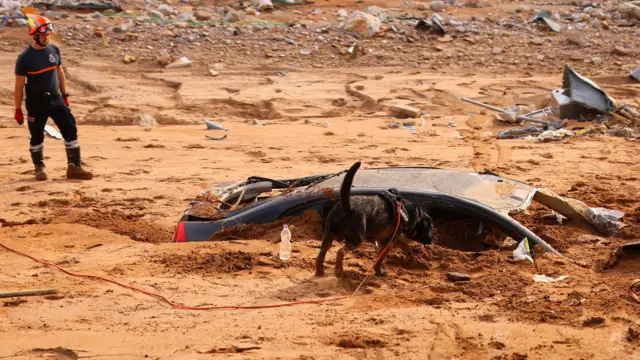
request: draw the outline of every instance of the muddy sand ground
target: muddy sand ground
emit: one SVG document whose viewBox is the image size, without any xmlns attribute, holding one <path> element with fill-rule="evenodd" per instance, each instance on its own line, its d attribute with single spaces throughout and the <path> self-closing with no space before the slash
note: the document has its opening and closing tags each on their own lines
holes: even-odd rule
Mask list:
<svg viewBox="0 0 640 360">
<path fill-rule="evenodd" d="M 314 278 L 313 262 L 319 246 L 319 220 L 311 215 L 294 221 L 294 256 L 285 264 L 277 259 L 279 227 L 229 242 L 170 243 L 173 228 L 189 201 L 213 184 L 257 175 L 288 178 L 343 170 L 358 160 L 366 167 L 397 166 L 430 166 L 477 171 L 488 170 L 585 201 L 588 205 L 625 211 L 625 230 L 607 239 L 583 224 L 544 225 L 534 216 L 550 212 L 537 206 L 517 218 L 561 251 L 565 257 L 545 255 L 539 260 L 542 271 L 549 276 L 568 275 L 566 281 L 550 284 L 532 282 L 534 268 L 530 264 L 509 262 L 510 251 L 489 250 L 477 258 L 474 253 L 436 245 L 395 250 L 387 263 L 388 277 L 370 279 L 359 296 L 331 303 L 261 310 L 203 311 L 178 310 L 152 298 L 104 282 L 75 278 L 6 251 L 0 251 L 0 290 L 55 288 L 54 296 L 3 299 L 0 314 L 0 358 L 185 359 L 233 358 L 284 359 L 640 359 L 637 335 L 640 306 L 627 298 L 630 281 L 640 276 L 637 260 L 621 261 L 614 269 L 602 270 L 602 263 L 616 246 L 640 237 L 638 142 L 596 134 L 544 145 L 534 140 L 497 140 L 484 133 L 504 130 L 485 112 L 458 99 L 465 96 L 502 105 L 521 103 L 540 104 L 561 82 L 561 74 L 533 77 L 531 73 L 488 74 L 477 68 L 460 73 L 400 67 L 326 68 L 289 68 L 286 78 L 275 74 L 283 69 L 256 64 L 225 68 L 217 78 L 206 77 L 206 63 L 183 70 L 144 70 L 144 66 L 126 66 L 113 60 L 84 55 L 71 61 L 72 108 L 77 117 L 84 162 L 98 176 L 90 182 L 66 181 L 62 141 L 46 138 L 45 155 L 51 180 L 44 182 L 33 181 L 26 128 L 14 126 L 11 114 L 13 52 L 0 53 L 4 117 L 0 118 L 0 211 L 2 244 L 75 272 L 103 276 L 159 293 L 186 305 L 259 305 L 351 294 L 373 261 L 375 249 L 368 245 L 346 258 L 346 279 L 333 278 L 331 269 L 337 246 L 328 254 L 326 278 Z M 377 105 L 416 104 L 431 116 L 415 130 L 387 128 L 388 114 Z M 627 80 L 624 74 L 613 73 L 592 78 L 619 101 L 631 102 L 640 95 L 640 86 Z M 203 130 L 205 117 L 229 128 L 225 141 L 209 141 L 204 136 L 222 134 Z M 125 125 L 142 112 L 154 115 L 161 125 L 153 128 Z M 444 277 L 449 270 L 471 274 L 471 282 L 451 283 Z M 305 119 L 330 123 L 327 127 L 305 124 Z M 374 99 L 372 103 L 347 88 Z M 438 126 L 454 121 L 458 127 Z"/>
</svg>

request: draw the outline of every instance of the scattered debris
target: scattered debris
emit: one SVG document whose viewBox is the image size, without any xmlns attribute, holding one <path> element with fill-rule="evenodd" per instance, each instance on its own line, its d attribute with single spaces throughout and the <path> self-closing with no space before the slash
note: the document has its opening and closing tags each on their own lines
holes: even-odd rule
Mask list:
<svg viewBox="0 0 640 360">
<path fill-rule="evenodd" d="M 209 120 L 205 120 L 207 119 L 204 120 L 207 127 L 207 130 L 219 130 L 228 131 L 228 129 L 220 125 Z"/>
<path fill-rule="evenodd" d="M 502 109 L 498 108 L 467 98 L 463 97 L 462 100 L 497 112 L 501 114 L 501 119 L 510 123 L 512 119 L 519 121 L 524 121 L 536 123 L 541 124 L 555 128 L 560 129 L 567 125 L 567 121 L 555 121 L 543 120 L 536 118 L 518 115 L 512 112 Z"/>
<path fill-rule="evenodd" d="M 558 130 L 548 130 L 541 133 L 538 137 L 538 141 L 544 143 L 558 141 L 571 137 L 575 136 L 575 133 L 565 129 L 560 129 Z"/>
<path fill-rule="evenodd" d="M 543 22 L 553 31 L 559 33 L 561 30 L 561 25 L 552 20 L 551 19 L 551 14 L 550 12 L 546 10 L 541 10 L 543 11 L 538 12 L 531 21 L 534 22 Z"/>
<path fill-rule="evenodd" d="M 519 261 L 527 260 L 533 263 L 534 262 L 532 256 L 531 257 L 531 252 L 528 241 L 528 238 L 524 238 L 513 252 L 513 256 L 514 260 Z"/>
<path fill-rule="evenodd" d="M 44 132 L 47 135 L 58 140 L 62 140 L 63 138 L 59 131 L 50 125 L 45 125 Z"/>
<path fill-rule="evenodd" d="M 209 73 L 214 77 L 215 77 L 219 74 L 216 70 L 212 69 L 209 69 Z"/>
<path fill-rule="evenodd" d="M 549 283 L 562 281 L 568 278 L 568 276 L 560 276 L 556 278 L 555 278 L 540 274 L 535 274 L 532 279 L 536 282 L 540 282 Z"/>
<path fill-rule="evenodd" d="M 16 297 L 33 296 L 46 295 L 55 294 L 57 290 L 51 289 L 35 289 L 31 290 L 26 290 L 6 292 L 1 292 L 0 294 L 0 298 Z"/>
<path fill-rule="evenodd" d="M 423 31 L 429 31 L 437 33 L 441 35 L 446 35 L 446 30 L 436 14 L 433 14 L 431 19 L 423 19 L 419 20 L 415 27 L 416 30 Z"/>
<path fill-rule="evenodd" d="M 447 279 L 453 282 L 471 281 L 471 276 L 467 274 L 455 272 L 448 272 L 446 275 Z"/>
<path fill-rule="evenodd" d="M 602 216 L 602 211 L 594 210 L 579 200 L 563 197 L 550 190 L 543 188 L 538 188 L 532 199 L 546 206 L 573 221 L 586 221 L 595 227 L 598 231 L 607 236 L 612 236 L 625 225 L 617 220 L 613 220 L 609 217 Z M 617 212 L 615 215 L 619 215 Z"/>
<path fill-rule="evenodd" d="M 512 139 L 524 137 L 529 136 L 536 136 L 542 133 L 545 130 L 539 126 L 526 126 L 528 127 L 512 129 L 507 131 L 502 131 L 498 132 L 497 137 L 499 139 Z"/>
<path fill-rule="evenodd" d="M 640 258 L 640 242 L 632 242 L 615 248 L 609 256 L 604 265 L 604 269 L 609 269 L 615 267 L 619 260 L 625 258 L 629 258 L 633 259 Z"/>
<path fill-rule="evenodd" d="M 616 108 L 616 102 L 607 94 L 594 83 L 590 80 L 581 76 L 568 65 L 566 65 L 563 78 L 563 88 L 552 92 L 555 107 L 559 108 L 558 116 L 562 119 L 575 119 L 579 120 L 607 113 Z"/>
<path fill-rule="evenodd" d="M 184 56 L 164 67 L 167 69 L 175 69 L 187 67 L 192 65 L 192 62 L 185 56 Z"/>
<path fill-rule="evenodd" d="M 637 80 L 635 81 L 640 81 L 640 67 L 639 67 L 635 69 L 630 75 L 631 78 Z"/>
<path fill-rule="evenodd" d="M 206 136 L 207 139 L 212 140 L 223 140 L 227 138 L 227 137 L 226 133 L 224 136 L 220 137 L 218 137 Z"/>
</svg>

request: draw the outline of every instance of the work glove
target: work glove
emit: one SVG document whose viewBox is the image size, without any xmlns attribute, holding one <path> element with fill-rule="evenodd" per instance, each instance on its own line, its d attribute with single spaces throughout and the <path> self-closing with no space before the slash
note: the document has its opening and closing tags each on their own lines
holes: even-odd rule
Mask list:
<svg viewBox="0 0 640 360">
<path fill-rule="evenodd" d="M 69 102 L 69 95 L 63 95 L 63 100 L 67 107 L 69 107 L 70 103 Z"/>
<path fill-rule="evenodd" d="M 19 125 L 23 125 L 24 121 L 24 116 L 21 109 L 15 109 L 14 119 Z"/>
</svg>

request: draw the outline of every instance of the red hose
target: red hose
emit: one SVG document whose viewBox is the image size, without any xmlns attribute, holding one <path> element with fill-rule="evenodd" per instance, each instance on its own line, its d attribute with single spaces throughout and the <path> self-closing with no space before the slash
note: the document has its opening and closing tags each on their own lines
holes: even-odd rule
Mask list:
<svg viewBox="0 0 640 360">
<path fill-rule="evenodd" d="M 198 306 L 194 307 L 176 303 L 161 295 L 147 291 L 106 278 L 100 276 L 74 273 L 64 269 L 54 264 L 43 261 L 20 251 L 8 247 L 0 242 L 0 247 L 10 252 L 30 259 L 38 263 L 58 270 L 73 277 L 86 278 L 108 282 L 124 288 L 156 298 L 164 302 L 177 309 L 190 310 L 206 310 L 263 309 L 275 308 L 293 306 L 305 304 L 314 304 L 337 301 L 352 297 L 357 293 L 361 286 L 365 283 L 374 267 L 390 247 L 397 234 L 400 224 L 400 216 L 398 216 L 398 221 L 394 232 L 391 239 L 385 248 L 380 254 L 364 279 L 352 294 L 348 295 L 323 299 L 317 299 L 283 303 L 268 305 L 246 306 L 236 306 L 232 305 L 226 306 Z M 400 204 L 398 210 L 400 212 Z"/>
</svg>

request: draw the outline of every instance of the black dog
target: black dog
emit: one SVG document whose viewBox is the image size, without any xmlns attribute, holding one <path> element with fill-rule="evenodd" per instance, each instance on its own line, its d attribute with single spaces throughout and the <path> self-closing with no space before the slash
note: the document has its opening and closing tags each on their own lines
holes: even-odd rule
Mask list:
<svg viewBox="0 0 640 360">
<path fill-rule="evenodd" d="M 351 197 L 350 192 L 355 174 L 361 165 L 358 161 L 348 170 L 343 181 L 340 192 L 340 200 L 330 211 L 325 221 L 325 226 L 322 239 L 322 246 L 316 260 L 316 276 L 324 276 L 324 262 L 326 254 L 335 239 L 344 240 L 345 246 L 338 251 L 335 268 L 336 276 L 341 277 L 343 270 L 342 263 L 347 250 L 353 250 L 360 246 L 363 241 L 368 240 L 377 242 L 382 252 L 391 239 L 396 228 L 398 216 L 402 217 L 397 236 L 402 233 L 414 240 L 424 244 L 431 244 L 432 219 L 421 207 L 403 199 L 401 213 L 397 213 L 397 205 L 393 202 L 380 195 L 356 196 Z M 376 265 L 375 270 L 377 276 L 383 276 L 381 264 L 386 256 L 386 253 Z"/>
</svg>

